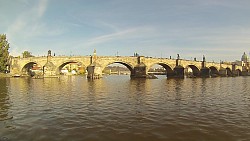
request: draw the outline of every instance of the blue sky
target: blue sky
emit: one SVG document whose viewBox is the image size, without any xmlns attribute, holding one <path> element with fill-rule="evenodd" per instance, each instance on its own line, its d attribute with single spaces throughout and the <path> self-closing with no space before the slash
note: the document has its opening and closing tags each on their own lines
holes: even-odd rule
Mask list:
<svg viewBox="0 0 250 141">
<path fill-rule="evenodd" d="M 189 59 L 196 58 L 200 60 L 204 54 L 209 61 L 220 61 L 218 60 L 230 61 L 239 60 L 242 54 L 250 51 L 250 0 L 146 0 L 0 0 L 0 17 L 1 21 L 0 28 L 0 33 L 6 34 L 11 46 L 10 53 L 15 56 L 21 55 L 23 51 L 28 50 L 34 55 L 44 56 L 49 49 L 57 55 L 90 55 L 96 49 L 98 55 L 117 55 L 128 56 L 132 55 L 136 52 L 143 56 L 162 57 L 167 57 L 171 56 L 175 58 L 179 53 L 181 58 Z"/>
</svg>

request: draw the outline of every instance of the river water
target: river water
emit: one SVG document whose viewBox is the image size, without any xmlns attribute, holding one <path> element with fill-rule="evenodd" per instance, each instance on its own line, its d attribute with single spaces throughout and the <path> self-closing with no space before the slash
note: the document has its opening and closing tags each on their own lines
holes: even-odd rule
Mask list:
<svg viewBox="0 0 250 141">
<path fill-rule="evenodd" d="M 250 77 L 231 77 L 205 78 L 168 79 L 164 76 L 160 76 L 159 79 L 130 79 L 129 76 L 119 76 L 113 75 L 97 80 L 92 81 L 88 80 L 83 76 L 63 76 L 60 78 L 33 79 L 29 78 L 0 78 L 0 141 L 81 141 L 85 140 L 100 141 L 111 141 L 113 140 L 126 141 L 130 140 L 161 141 L 250 141 Z"/>
</svg>

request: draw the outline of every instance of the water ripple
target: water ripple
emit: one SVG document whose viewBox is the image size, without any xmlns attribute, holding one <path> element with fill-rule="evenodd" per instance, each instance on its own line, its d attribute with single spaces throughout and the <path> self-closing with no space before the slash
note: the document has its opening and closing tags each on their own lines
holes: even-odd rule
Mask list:
<svg viewBox="0 0 250 141">
<path fill-rule="evenodd" d="M 99 80 L 89 81 L 84 77 L 79 76 L 74 76 L 70 77 L 66 76 L 59 79 L 50 78 L 46 79 L 6 78 L 8 79 L 0 79 L 0 137 L 5 137 L 11 140 L 35 141 L 50 140 L 80 140 L 165 140 L 177 141 L 182 140 L 238 140 L 245 141 L 250 139 L 250 112 L 250 94 L 249 77 L 222 78 L 168 79 L 164 77 L 154 80 L 131 80 L 126 76 L 110 76 Z"/>
</svg>

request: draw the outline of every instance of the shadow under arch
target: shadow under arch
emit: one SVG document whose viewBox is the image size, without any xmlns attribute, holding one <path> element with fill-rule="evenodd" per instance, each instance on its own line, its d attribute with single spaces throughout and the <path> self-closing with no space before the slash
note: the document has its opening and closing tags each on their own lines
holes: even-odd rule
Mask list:
<svg viewBox="0 0 250 141">
<path fill-rule="evenodd" d="M 86 70 L 86 66 L 81 62 L 77 61 L 73 61 L 69 60 L 71 61 L 66 61 L 60 64 L 56 69 L 56 74 L 61 74 L 61 72 L 63 68 L 64 67 L 69 64 L 73 64 L 78 66 L 78 70 L 80 66 L 81 69 L 82 67 L 85 74 Z"/>
<path fill-rule="evenodd" d="M 230 68 L 226 68 L 226 75 L 229 76 L 233 76 L 233 73 L 231 69 Z"/>
<path fill-rule="evenodd" d="M 235 71 L 235 75 L 238 76 L 242 76 L 242 71 L 240 69 L 236 69 Z"/>
<path fill-rule="evenodd" d="M 219 76 L 219 71 L 216 67 L 213 66 L 209 67 L 210 71 L 210 73 L 211 77 L 215 77 Z"/>
<path fill-rule="evenodd" d="M 190 77 L 195 76 L 196 77 L 200 76 L 200 71 L 197 66 L 193 65 L 188 65 L 187 64 L 186 69 L 191 68 L 192 70 L 192 72 L 189 72 L 187 69 L 186 75 Z"/>
<path fill-rule="evenodd" d="M 34 65 L 40 66 L 38 63 L 34 62 L 29 62 L 27 63 L 23 66 L 21 70 L 22 74 L 23 75 L 34 76 L 35 74 L 34 70 L 33 72 L 32 69 Z"/>
</svg>

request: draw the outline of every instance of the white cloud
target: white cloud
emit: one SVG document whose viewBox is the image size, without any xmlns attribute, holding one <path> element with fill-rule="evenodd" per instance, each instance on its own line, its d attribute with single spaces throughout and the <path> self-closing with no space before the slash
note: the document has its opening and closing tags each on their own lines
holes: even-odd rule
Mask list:
<svg viewBox="0 0 250 141">
<path fill-rule="evenodd" d="M 18 14 L 18 15 L 8 27 L 6 31 L 4 32 L 6 33 L 11 44 L 11 50 L 10 50 L 12 55 L 17 55 L 17 52 L 20 52 L 21 49 L 25 48 L 25 44 L 19 45 L 21 42 L 25 42 L 25 40 L 31 40 L 35 37 L 42 35 L 47 35 L 45 36 L 52 35 L 56 35 L 61 33 L 61 30 L 57 27 L 56 29 L 55 27 L 55 32 L 51 32 L 54 30 L 47 29 L 51 27 L 45 25 L 47 24 L 43 22 L 42 21 L 41 19 L 45 13 L 48 6 L 48 1 L 46 0 L 39 0 L 34 6 L 33 3 L 35 1 L 22 0 L 24 1 L 21 1 L 24 7 L 24 10 Z"/>
<path fill-rule="evenodd" d="M 136 28 L 133 28 L 122 30 L 109 34 L 104 35 L 89 39 L 90 40 L 85 41 L 86 43 L 80 46 L 90 47 L 91 46 L 100 44 L 106 42 L 116 40 L 123 40 L 129 38 L 140 38 L 145 37 L 146 33 L 150 35 L 150 33 L 154 32 L 154 29 L 151 27 L 140 27 Z"/>
<path fill-rule="evenodd" d="M 19 14 L 19 16 L 15 19 L 13 23 L 9 25 L 9 26 L 6 33 L 9 35 L 7 36 L 15 36 L 15 34 L 17 34 L 28 29 L 34 29 L 33 25 L 34 26 L 38 26 L 37 25 L 40 21 L 40 19 L 44 14 L 47 8 L 48 4 L 47 0 L 40 0 L 38 4 L 32 8 L 28 9 L 30 8 L 27 8 L 27 10 Z M 24 34 L 22 33 L 24 37 L 25 35 L 25 31 Z M 23 3 L 27 3 L 27 1 L 23 1 L 25 2 Z M 28 7 L 28 5 L 26 4 L 27 6 Z"/>
<path fill-rule="evenodd" d="M 7 30 L 7 35 L 11 37 L 11 36 L 16 34 L 18 32 L 22 30 L 27 24 L 27 23 L 24 19 L 23 21 L 23 17 L 18 17 L 9 27 Z"/>
<path fill-rule="evenodd" d="M 46 10 L 47 6 L 48 0 L 40 0 L 38 6 L 37 10 L 39 17 L 42 17 L 44 14 Z"/>
</svg>

